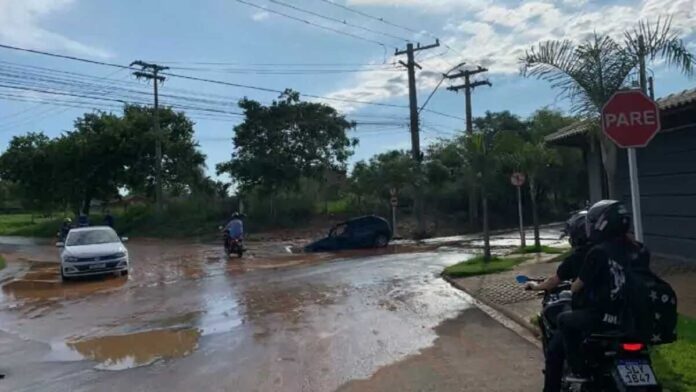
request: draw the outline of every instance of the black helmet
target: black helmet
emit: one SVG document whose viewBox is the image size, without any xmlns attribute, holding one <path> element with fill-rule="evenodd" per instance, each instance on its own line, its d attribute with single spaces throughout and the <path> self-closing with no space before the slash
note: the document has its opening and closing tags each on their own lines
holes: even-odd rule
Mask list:
<svg viewBox="0 0 696 392">
<path fill-rule="evenodd" d="M 583 210 L 575 213 L 566 221 L 566 225 L 563 233 L 568 236 L 569 243 L 574 248 L 586 245 L 588 241 L 586 227 L 586 219 L 587 211 Z"/>
<path fill-rule="evenodd" d="M 620 201 L 612 200 L 601 200 L 593 205 L 588 211 L 586 217 L 586 227 L 588 240 L 595 243 L 601 241 L 613 238 L 621 237 L 627 233 L 630 227 L 630 216 L 624 205 Z"/>
</svg>

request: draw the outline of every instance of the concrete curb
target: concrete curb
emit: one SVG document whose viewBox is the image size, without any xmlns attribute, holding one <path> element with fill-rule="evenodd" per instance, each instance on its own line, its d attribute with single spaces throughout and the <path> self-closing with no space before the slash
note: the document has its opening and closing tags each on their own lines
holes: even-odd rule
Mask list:
<svg viewBox="0 0 696 392">
<path fill-rule="evenodd" d="M 440 276 L 446 281 L 456 288 L 463 291 L 472 297 L 475 301 L 475 305 L 490 315 L 495 319 L 502 322 L 507 327 L 515 332 L 523 338 L 541 349 L 540 332 L 537 327 L 530 322 L 497 304 L 479 298 L 474 294 L 470 292 L 456 282 L 457 281 L 444 273 Z M 497 313 L 516 325 L 517 328 L 512 327 L 507 323 L 501 321 L 499 317 L 495 317 L 486 309 L 484 307 L 489 309 Z"/>
</svg>

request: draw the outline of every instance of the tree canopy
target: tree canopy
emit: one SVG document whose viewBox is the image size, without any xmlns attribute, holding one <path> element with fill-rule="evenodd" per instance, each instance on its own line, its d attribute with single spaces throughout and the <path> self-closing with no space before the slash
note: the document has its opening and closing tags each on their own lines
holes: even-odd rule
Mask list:
<svg viewBox="0 0 696 392">
<path fill-rule="evenodd" d="M 257 187 L 267 190 L 288 189 L 296 186 L 301 178 L 320 178 L 327 170 L 340 171 L 345 170 L 347 161 L 357 143 L 356 139 L 348 137 L 345 133 L 355 125 L 348 121 L 333 108 L 321 103 L 300 101 L 299 93 L 287 89 L 279 98 L 267 106 L 250 99 L 243 99 L 238 103 L 245 113 L 245 121 L 234 128 L 234 150 L 231 160 L 217 165 L 218 174 L 229 173 L 242 189 L 251 189 Z"/>
</svg>

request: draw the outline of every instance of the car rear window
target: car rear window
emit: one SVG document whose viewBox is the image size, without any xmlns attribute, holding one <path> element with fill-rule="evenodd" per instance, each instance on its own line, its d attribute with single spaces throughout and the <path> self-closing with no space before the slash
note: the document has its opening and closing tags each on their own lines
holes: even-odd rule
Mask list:
<svg viewBox="0 0 696 392">
<path fill-rule="evenodd" d="M 66 242 L 66 246 L 75 246 L 88 245 L 119 242 L 120 240 L 116 233 L 112 230 L 104 229 L 99 230 L 79 231 L 71 231 L 68 236 Z"/>
</svg>

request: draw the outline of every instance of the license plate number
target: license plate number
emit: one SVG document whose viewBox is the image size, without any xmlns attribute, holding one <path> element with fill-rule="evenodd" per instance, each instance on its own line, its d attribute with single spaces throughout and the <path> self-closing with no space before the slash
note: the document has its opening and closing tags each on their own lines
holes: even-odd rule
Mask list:
<svg viewBox="0 0 696 392">
<path fill-rule="evenodd" d="M 641 361 L 620 361 L 617 365 L 617 369 L 622 379 L 623 383 L 627 386 L 642 386 L 657 385 L 656 380 L 652 368 L 647 362 Z"/>
<path fill-rule="evenodd" d="M 94 264 L 90 265 L 89 269 L 102 269 L 106 268 L 106 264 L 104 263 L 100 263 L 102 264 Z"/>
</svg>

